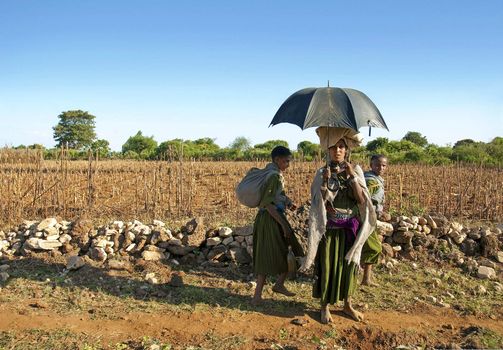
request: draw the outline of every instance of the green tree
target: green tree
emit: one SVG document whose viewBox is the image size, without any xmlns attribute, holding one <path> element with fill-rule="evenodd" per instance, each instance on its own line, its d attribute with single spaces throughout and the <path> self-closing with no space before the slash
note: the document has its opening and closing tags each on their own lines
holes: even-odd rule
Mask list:
<svg viewBox="0 0 503 350">
<path fill-rule="evenodd" d="M 384 148 L 389 141 L 388 138 L 380 137 L 377 138 L 367 143 L 366 148 L 369 152 L 374 152 L 381 148 Z"/>
<path fill-rule="evenodd" d="M 458 147 L 463 146 L 467 146 L 474 145 L 475 143 L 475 141 L 471 139 L 463 139 L 456 142 L 453 147 L 455 148 Z"/>
<path fill-rule="evenodd" d="M 406 140 L 411 142 L 421 147 L 425 147 L 428 143 L 427 138 L 420 133 L 418 132 L 409 131 L 402 139 L 402 140 Z"/>
<path fill-rule="evenodd" d="M 238 152 L 244 152 L 251 148 L 251 141 L 245 137 L 241 136 L 234 139 L 230 145 L 229 148 Z"/>
<path fill-rule="evenodd" d="M 263 150 L 267 150 L 272 151 L 273 148 L 277 146 L 283 146 L 288 148 L 289 146 L 287 141 L 281 140 L 271 140 L 264 142 L 265 143 L 255 145 L 254 148 Z"/>
<path fill-rule="evenodd" d="M 95 128 L 95 116 L 81 110 L 71 110 L 62 113 L 58 116 L 59 120 L 58 124 L 53 127 L 54 132 L 53 137 L 57 143 L 57 147 L 66 146 L 71 149 L 80 150 L 89 148 L 92 144 L 96 137 Z"/>
<path fill-rule="evenodd" d="M 125 156 L 128 154 L 132 155 L 132 153 L 128 153 L 128 151 L 134 152 L 142 159 L 147 159 L 152 158 L 155 154 L 157 146 L 157 142 L 154 140 L 153 136 L 148 137 L 143 135 L 141 131 L 138 131 L 136 135 L 129 137 L 125 144 L 122 147 L 122 152 Z"/>
<path fill-rule="evenodd" d="M 95 153 L 97 152 L 99 156 L 99 157 L 104 158 L 108 157 L 110 153 L 110 146 L 108 141 L 104 139 L 99 139 L 95 141 L 94 141 L 91 146 L 91 150 Z"/>
<path fill-rule="evenodd" d="M 311 160 L 315 158 L 320 154 L 321 148 L 317 143 L 313 143 L 309 141 L 301 141 L 297 146 L 297 152 L 301 153 L 305 158 L 307 160 Z"/>
</svg>

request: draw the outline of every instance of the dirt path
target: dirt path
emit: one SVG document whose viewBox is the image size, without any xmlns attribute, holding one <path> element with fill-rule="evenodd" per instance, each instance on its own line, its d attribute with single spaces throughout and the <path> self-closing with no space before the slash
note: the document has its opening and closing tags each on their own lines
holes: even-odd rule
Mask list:
<svg viewBox="0 0 503 350">
<path fill-rule="evenodd" d="M 333 325 L 322 325 L 315 319 L 317 315 L 314 311 L 306 313 L 303 318 L 309 321 L 305 326 L 292 325 L 291 318 L 272 316 L 253 312 L 241 313 L 231 313 L 227 311 L 203 312 L 182 312 L 160 315 L 156 314 L 138 313 L 122 315 L 117 320 L 95 319 L 87 313 L 83 313 L 70 316 L 62 316 L 47 309 L 37 309 L 31 314 L 22 314 L 4 305 L 0 307 L 0 331 L 13 331 L 20 332 L 32 329 L 52 330 L 67 329 L 73 332 L 83 332 L 103 339 L 104 343 L 113 344 L 129 339 L 140 338 L 146 336 L 153 337 L 175 345 L 200 344 L 209 333 L 214 337 L 225 339 L 237 335 L 246 341 L 238 348 L 248 349 L 269 348 L 271 343 L 294 344 L 303 344 L 299 348 L 317 348 L 316 344 L 305 343 L 315 335 L 320 335 L 334 329 L 340 334 L 345 334 L 347 338 L 358 342 L 358 347 L 349 348 L 384 348 L 390 344 L 376 344 L 376 339 L 386 334 L 396 335 L 392 342 L 415 342 L 420 343 L 427 337 L 429 341 L 437 341 L 443 338 L 455 339 L 461 330 L 469 326 L 482 327 L 503 335 L 503 324 L 502 320 L 480 319 L 473 317 L 462 317 L 449 310 L 443 311 L 433 308 L 406 313 L 390 311 L 367 311 L 365 323 L 356 323 L 335 311 Z"/>
</svg>

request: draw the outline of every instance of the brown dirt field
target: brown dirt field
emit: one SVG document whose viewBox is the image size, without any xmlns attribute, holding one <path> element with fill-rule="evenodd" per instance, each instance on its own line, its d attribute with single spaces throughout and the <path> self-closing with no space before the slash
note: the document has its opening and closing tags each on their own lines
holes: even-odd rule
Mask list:
<svg viewBox="0 0 503 350">
<path fill-rule="evenodd" d="M 256 309 L 249 304 L 252 288 L 249 284 L 249 267 L 224 266 L 190 267 L 171 267 L 162 263 L 141 262 L 128 266 L 128 270 L 117 271 L 92 262 L 77 271 L 64 272 L 64 256 L 40 255 L 22 259 L 16 258 L 2 261 L 10 265 L 10 278 L 0 291 L 0 349 L 149 349 L 157 343 L 161 349 L 359 349 L 392 349 L 402 345 L 411 348 L 451 348 L 458 345 L 467 348 L 503 348 L 503 300 L 501 292 L 494 290 L 494 282 L 478 280 L 454 268 L 443 266 L 442 285 L 433 293 L 431 284 L 433 265 L 424 264 L 420 270 L 411 269 L 408 261 L 400 262 L 398 270 L 392 272 L 380 267 L 375 272 L 380 287 L 361 288 L 355 297 L 355 307 L 365 311 L 366 322 L 357 323 L 344 316 L 338 307 L 332 307 L 334 323 L 329 325 L 319 323 L 316 300 L 310 297 L 310 280 L 306 275 L 287 283 L 288 287 L 296 292 L 297 296 L 288 298 L 271 293 L 269 283 L 264 292 L 265 303 Z M 451 308 L 426 303 L 425 295 L 443 296 L 446 291 L 453 293 L 457 298 L 449 301 Z M 146 272 L 154 272 L 161 282 L 157 285 L 149 285 L 143 280 Z M 484 285 L 488 294 L 480 295 L 474 291 L 478 285 Z M 293 319 L 307 320 L 304 326 L 292 324 Z M 183 281 L 179 286 L 172 283 L 175 275 Z"/>
<path fill-rule="evenodd" d="M 282 342 L 278 337 L 279 331 L 283 328 L 289 335 L 288 343 L 294 345 L 300 343 L 305 348 L 317 348 L 317 344 L 306 344 L 305 340 L 334 328 L 346 336 L 350 341 L 348 348 L 365 349 L 387 348 L 400 345 L 401 340 L 406 344 L 412 342 L 422 343 L 430 334 L 438 341 L 447 338 L 455 339 L 460 332 L 468 326 L 483 327 L 503 335 L 503 322 L 499 320 L 484 319 L 473 317 L 460 316 L 451 311 L 441 311 L 430 309 L 408 313 L 389 311 L 374 311 L 366 313 L 366 322 L 357 323 L 335 312 L 334 324 L 328 326 L 320 324 L 314 311 L 307 312 L 303 317 L 309 321 L 305 326 L 298 326 L 291 324 L 291 318 L 252 313 L 243 314 L 236 317 L 220 317 L 211 312 L 179 312 L 170 314 L 158 315 L 143 313 L 136 313 L 120 315 L 118 320 L 92 319 L 87 312 L 68 316 L 62 316 L 48 310 L 40 310 L 33 314 L 23 315 L 5 305 L 1 305 L 0 330 L 20 332 L 35 328 L 49 331 L 64 328 L 74 332 L 84 332 L 106 340 L 110 345 L 132 338 L 140 338 L 146 335 L 172 344 L 198 344 L 204 341 L 205 334 L 211 330 L 216 337 L 225 338 L 237 336 L 244 337 L 248 341 L 239 348 L 246 349 L 268 348 L 271 342 Z M 391 333 L 396 336 L 386 339 L 385 335 Z M 375 341 L 386 341 L 380 345 Z"/>
</svg>

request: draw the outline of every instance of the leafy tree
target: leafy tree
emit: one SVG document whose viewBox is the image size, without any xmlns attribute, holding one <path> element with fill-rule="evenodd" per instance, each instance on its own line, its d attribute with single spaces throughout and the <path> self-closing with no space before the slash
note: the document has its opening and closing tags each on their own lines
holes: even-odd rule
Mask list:
<svg viewBox="0 0 503 350">
<path fill-rule="evenodd" d="M 109 156 L 111 149 L 110 151 L 110 146 L 108 141 L 104 139 L 99 139 L 95 141 L 94 141 L 91 146 L 91 150 L 95 153 L 97 152 L 99 156 L 99 157 L 104 158 Z"/>
<path fill-rule="evenodd" d="M 264 143 L 255 145 L 254 148 L 263 150 L 267 150 L 272 151 L 273 148 L 277 146 L 283 146 L 288 148 L 289 146 L 287 141 L 281 140 L 269 140 Z"/>
<path fill-rule="evenodd" d="M 415 132 L 409 131 L 402 139 L 402 140 L 406 140 L 411 142 L 421 147 L 425 147 L 428 143 L 427 138 L 420 133 L 419 132 Z"/>
<path fill-rule="evenodd" d="M 318 144 L 310 142 L 311 141 L 301 141 L 297 146 L 297 152 L 301 153 L 305 158 L 307 160 L 311 160 L 315 158 L 320 154 L 321 148 Z"/>
<path fill-rule="evenodd" d="M 456 147 L 465 146 L 474 145 L 475 143 L 475 141 L 471 139 L 464 139 L 456 142 L 453 147 L 455 148 Z"/>
<path fill-rule="evenodd" d="M 381 148 L 384 148 L 389 141 L 388 138 L 380 137 L 377 138 L 367 143 L 366 148 L 369 152 L 374 152 Z"/>
<path fill-rule="evenodd" d="M 71 149 L 80 150 L 89 148 L 95 139 L 96 138 L 95 127 L 95 116 L 81 110 L 71 110 L 62 113 L 58 116 L 59 120 L 58 124 L 53 127 L 54 132 L 53 136 L 57 143 L 57 147 L 66 146 Z"/>
<path fill-rule="evenodd" d="M 128 138 L 126 142 L 122 147 L 122 152 L 126 157 L 126 154 L 132 154 L 126 152 L 131 151 L 136 153 L 141 159 L 148 159 L 154 156 L 157 147 L 157 143 L 152 136 L 148 137 L 143 135 L 141 131 L 138 131 L 136 135 Z"/>
<path fill-rule="evenodd" d="M 234 141 L 230 144 L 229 148 L 233 150 L 235 150 L 239 152 L 244 152 L 251 148 L 252 148 L 251 143 L 251 141 L 245 137 L 241 137 L 234 138 Z"/>
</svg>

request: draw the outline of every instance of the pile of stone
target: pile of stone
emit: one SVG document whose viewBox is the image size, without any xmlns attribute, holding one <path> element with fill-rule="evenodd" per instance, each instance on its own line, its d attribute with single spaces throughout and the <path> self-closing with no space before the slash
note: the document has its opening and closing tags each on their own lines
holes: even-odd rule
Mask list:
<svg viewBox="0 0 503 350">
<path fill-rule="evenodd" d="M 221 262 L 231 261 L 242 264 L 247 264 L 251 262 L 253 240 L 251 227 L 244 227 L 233 230 L 228 227 L 206 229 L 202 219 L 194 219 L 190 221 L 176 232 L 170 231 L 164 222 L 157 220 L 148 225 L 136 220 L 131 222 L 115 221 L 103 226 L 95 227 L 90 221 L 80 220 L 75 222 L 59 221 L 55 218 L 48 218 L 39 222 L 33 221 L 25 221 L 15 229 L 6 233 L 0 230 L 0 258 L 4 255 L 28 255 L 34 252 L 47 251 L 75 256 L 87 255 L 90 259 L 100 262 L 108 261 L 115 256 L 127 256 L 152 261 L 174 259 L 175 264 L 180 260 L 187 263 L 202 263 L 206 261 Z M 72 264 L 79 264 L 78 259 Z"/>
<path fill-rule="evenodd" d="M 26 221 L 9 232 L 0 232 L 0 257 L 12 255 L 27 255 L 37 252 L 44 251 L 71 256 L 84 256 L 98 262 L 113 261 L 112 257 L 123 256 L 132 259 L 141 259 L 149 261 L 169 260 L 174 264 L 201 264 L 234 262 L 240 264 L 251 264 L 253 255 L 253 243 L 252 226 L 247 226 L 232 229 L 228 227 L 206 228 L 203 218 L 195 218 L 176 230 L 171 231 L 163 221 L 155 220 L 149 225 L 136 220 L 130 222 L 114 221 L 102 226 L 94 226 L 92 222 L 84 220 L 72 222 L 50 218 L 39 221 Z M 391 268 L 395 266 L 398 258 L 408 258 L 414 260 L 423 252 L 431 259 L 448 261 L 464 268 L 470 273 L 479 277 L 491 279 L 496 278 L 503 262 L 503 237 L 501 228 L 476 227 L 467 227 L 456 221 L 449 221 L 445 217 L 425 215 L 425 216 L 402 216 L 385 218 L 388 222 L 378 221 L 377 230 L 383 243 L 383 264 Z M 309 206 L 305 205 L 292 212 L 288 212 L 288 218 L 301 245 L 307 248 L 308 219 Z M 74 268 L 83 264 L 81 260 L 74 258 L 68 266 Z M 2 280 L 8 278 L 5 271 L 0 271 Z"/>
<path fill-rule="evenodd" d="M 475 274 L 480 278 L 495 278 L 497 263 L 503 263 L 503 237 L 501 228 L 490 229 L 486 227 L 467 227 L 456 221 L 449 221 L 443 217 L 433 217 L 429 215 L 423 216 L 399 216 L 393 219 L 387 230 L 379 230 L 382 236 L 384 256 L 393 257 L 400 254 L 407 257 L 414 257 L 416 252 L 420 251 L 432 253 L 436 256 L 445 258 Z"/>
</svg>

